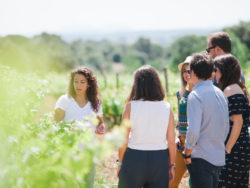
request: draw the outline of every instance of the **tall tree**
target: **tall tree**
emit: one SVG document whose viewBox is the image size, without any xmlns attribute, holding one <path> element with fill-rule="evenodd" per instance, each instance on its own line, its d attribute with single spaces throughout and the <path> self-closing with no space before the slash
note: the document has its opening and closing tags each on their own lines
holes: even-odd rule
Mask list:
<svg viewBox="0 0 250 188">
<path fill-rule="evenodd" d="M 250 49 L 250 21 L 248 22 L 241 21 L 238 25 L 235 25 L 231 27 L 224 28 L 224 31 L 228 31 L 229 30 L 235 34 L 240 40 L 242 42 L 247 45 L 248 49 Z"/>
<path fill-rule="evenodd" d="M 204 51 L 206 48 L 206 37 L 202 36 L 191 35 L 187 35 L 177 39 L 174 43 L 170 44 L 172 45 L 168 48 L 167 57 L 171 59 L 169 59 L 169 65 L 171 69 L 171 70 L 176 71 L 178 70 L 177 65 L 178 67 L 178 64 L 184 61 L 186 57 L 198 52 Z"/>
</svg>

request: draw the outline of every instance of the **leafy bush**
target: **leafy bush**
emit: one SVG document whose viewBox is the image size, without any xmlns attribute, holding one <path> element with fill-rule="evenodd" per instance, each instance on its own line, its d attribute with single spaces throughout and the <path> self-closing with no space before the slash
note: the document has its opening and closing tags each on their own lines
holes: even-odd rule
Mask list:
<svg viewBox="0 0 250 188">
<path fill-rule="evenodd" d="M 20 187 L 24 188 L 29 187 L 39 188 L 50 187 L 81 187 L 86 188 L 90 186 L 86 180 L 87 175 L 92 172 L 96 164 L 104 157 L 110 154 L 114 147 L 118 147 L 123 143 L 124 139 L 121 133 L 118 129 L 106 134 L 103 140 L 99 141 L 93 133 L 88 122 L 78 122 L 74 121 L 69 123 L 62 122 L 57 124 L 52 121 L 52 113 L 45 114 L 40 120 L 35 121 L 36 112 L 45 94 L 49 93 L 48 88 L 48 81 L 39 79 L 37 76 L 30 74 L 21 74 L 11 70 L 6 67 L 0 67 L 1 75 L 0 80 L 1 88 L 0 101 L 1 105 L 0 114 L 0 133 L 1 141 L 0 145 L 1 149 L 0 158 L 0 187 Z"/>
</svg>

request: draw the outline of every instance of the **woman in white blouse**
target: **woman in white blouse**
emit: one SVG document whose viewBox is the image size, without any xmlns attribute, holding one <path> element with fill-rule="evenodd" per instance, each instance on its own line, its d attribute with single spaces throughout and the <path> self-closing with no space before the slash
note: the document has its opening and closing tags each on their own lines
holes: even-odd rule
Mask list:
<svg viewBox="0 0 250 188">
<path fill-rule="evenodd" d="M 95 131 L 98 134 L 104 134 L 104 125 L 102 119 L 102 109 L 101 104 L 100 95 L 96 79 L 92 71 L 85 67 L 79 67 L 71 72 L 69 82 L 67 94 L 62 95 L 58 100 L 55 107 L 55 113 L 54 118 L 56 122 L 65 121 L 69 122 L 75 120 L 79 121 L 83 121 L 88 119 L 92 117 L 97 118 L 99 121 L 98 125 Z M 92 128 L 95 129 L 94 125 Z"/>
<path fill-rule="evenodd" d="M 119 149 L 119 159 L 117 160 L 119 181 L 118 187 L 121 188 L 167 188 L 172 180 L 174 176 L 175 148 L 174 117 L 170 104 L 164 101 L 165 94 L 157 72 L 153 67 L 147 65 L 141 67 L 135 72 L 134 81 L 131 92 L 123 113 L 123 121 L 129 120 L 131 124 L 131 128 L 128 129 L 127 142 L 123 147 Z"/>
<path fill-rule="evenodd" d="M 92 118 L 97 118 L 99 122 L 96 128 L 94 124 L 90 123 L 92 130 L 97 134 L 104 134 L 104 125 L 102 119 L 102 110 L 100 96 L 98 87 L 96 79 L 92 71 L 85 67 L 79 67 L 71 72 L 69 82 L 67 94 L 61 96 L 56 103 L 55 108 L 55 113 L 54 118 L 56 122 L 63 121 L 70 122 L 75 120 L 80 121 L 88 121 Z M 89 188 L 93 188 L 94 184 L 95 170 L 95 164 L 92 169 L 84 178 Z"/>
</svg>

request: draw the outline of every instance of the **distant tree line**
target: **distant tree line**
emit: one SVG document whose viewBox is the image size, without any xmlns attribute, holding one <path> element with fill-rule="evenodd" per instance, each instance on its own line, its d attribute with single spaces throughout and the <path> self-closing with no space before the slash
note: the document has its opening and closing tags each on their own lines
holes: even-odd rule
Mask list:
<svg viewBox="0 0 250 188">
<path fill-rule="evenodd" d="M 106 72 L 112 71 L 112 66 L 114 63 L 123 64 L 126 71 L 132 71 L 144 64 L 150 64 L 160 70 L 167 66 L 173 71 L 177 71 L 177 65 L 185 59 L 189 55 L 196 52 L 204 51 L 207 45 L 206 36 L 187 35 L 179 38 L 173 42 L 170 46 L 165 47 L 155 44 L 146 38 L 139 38 L 133 45 L 118 44 L 105 40 L 97 42 L 95 41 L 87 41 L 77 40 L 70 43 L 63 40 L 60 36 L 46 33 L 43 33 L 30 38 L 18 35 L 10 35 L 0 38 L 0 64 L 6 65 L 21 71 L 66 71 L 77 66 L 85 65 L 97 71 Z M 233 46 L 232 53 L 239 59 L 242 66 L 246 68 L 249 64 L 250 56 L 250 22 L 240 22 L 239 24 L 231 27 L 225 28 L 223 30 L 229 33 L 233 42 Z"/>
<path fill-rule="evenodd" d="M 177 66 L 180 62 L 184 61 L 187 56 L 193 53 L 203 51 L 207 48 L 207 42 L 206 40 L 207 36 L 206 36 L 187 35 L 179 38 L 169 46 L 167 51 L 169 63 L 170 68 L 174 71 L 177 71 Z M 232 41 L 232 54 L 236 56 L 239 60 L 241 65 L 243 68 L 247 68 L 250 64 L 250 22 L 240 22 L 239 24 L 231 27 L 225 28 L 222 30 L 228 32 Z"/>
</svg>

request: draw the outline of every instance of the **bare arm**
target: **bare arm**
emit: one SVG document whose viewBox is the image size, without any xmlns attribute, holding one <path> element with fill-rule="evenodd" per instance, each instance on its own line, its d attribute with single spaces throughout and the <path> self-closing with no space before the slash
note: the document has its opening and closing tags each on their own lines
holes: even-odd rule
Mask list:
<svg viewBox="0 0 250 188">
<path fill-rule="evenodd" d="M 175 143 L 175 132 L 174 117 L 172 109 L 171 108 L 170 113 L 168 128 L 167 133 L 167 138 L 169 153 L 169 159 L 171 167 L 170 166 L 169 175 L 169 180 L 170 182 L 173 181 L 174 177 L 174 169 L 172 165 L 176 164 L 175 163 L 175 156 L 176 152 Z"/>
<path fill-rule="evenodd" d="M 103 122 L 103 117 L 101 115 L 97 115 L 98 125 L 96 128 L 95 133 L 98 134 L 104 134 L 105 130 L 105 126 Z"/>
<path fill-rule="evenodd" d="M 228 142 L 226 144 L 226 152 L 229 153 L 230 153 L 233 147 L 238 139 L 239 138 L 243 123 L 242 114 L 234 114 L 236 115 L 232 115 L 231 118 L 233 122 L 233 124 L 230 136 L 229 137 Z"/>
<path fill-rule="evenodd" d="M 65 115 L 65 111 L 59 108 L 58 108 L 55 110 L 54 119 L 57 123 L 63 120 Z"/>
<path fill-rule="evenodd" d="M 177 117 L 177 122 L 176 129 L 178 129 L 179 125 L 179 101 L 178 99 L 177 108 L 178 112 L 177 110 L 178 116 L 177 115 L 178 119 Z"/>
<path fill-rule="evenodd" d="M 174 164 L 175 162 L 175 150 L 176 152 L 175 143 L 175 132 L 174 117 L 172 109 L 171 108 L 169 122 L 167 133 L 167 138 L 169 153 L 170 160 L 170 164 Z"/>
<path fill-rule="evenodd" d="M 231 120 L 233 121 L 233 124 L 231 132 L 228 140 L 226 144 L 226 152 L 229 153 L 230 153 L 232 149 L 239 137 L 242 127 L 243 123 L 242 114 L 235 114 L 231 116 Z M 224 89 L 224 94 L 228 97 L 232 95 L 237 94 L 239 93 L 244 94 L 242 90 L 239 85 L 235 84 L 230 86 L 229 86 Z"/>
<path fill-rule="evenodd" d="M 130 128 L 128 128 L 126 134 L 126 141 L 124 145 L 120 148 L 119 149 L 119 161 L 122 162 L 124 155 L 125 152 L 127 147 L 128 143 Z M 124 109 L 122 117 L 122 122 L 128 121 L 130 118 L 130 110 L 131 106 L 130 103 L 127 103 Z"/>
<path fill-rule="evenodd" d="M 122 162 L 124 157 L 125 152 L 127 148 L 128 143 L 128 139 L 130 131 L 130 129 L 127 130 L 126 139 L 126 143 L 120 148 L 119 149 L 119 161 Z"/>
<path fill-rule="evenodd" d="M 124 157 L 125 152 L 127 148 L 129 138 L 130 128 L 127 128 L 126 136 L 126 140 L 124 145 L 120 148 L 119 149 L 119 162 L 122 162 Z M 125 122 L 129 120 L 130 118 L 130 112 L 131 106 L 130 102 L 128 103 L 127 103 L 124 109 L 122 117 L 122 122 Z M 119 176 L 119 174 L 121 166 L 118 166 L 117 172 L 117 176 Z"/>
</svg>

